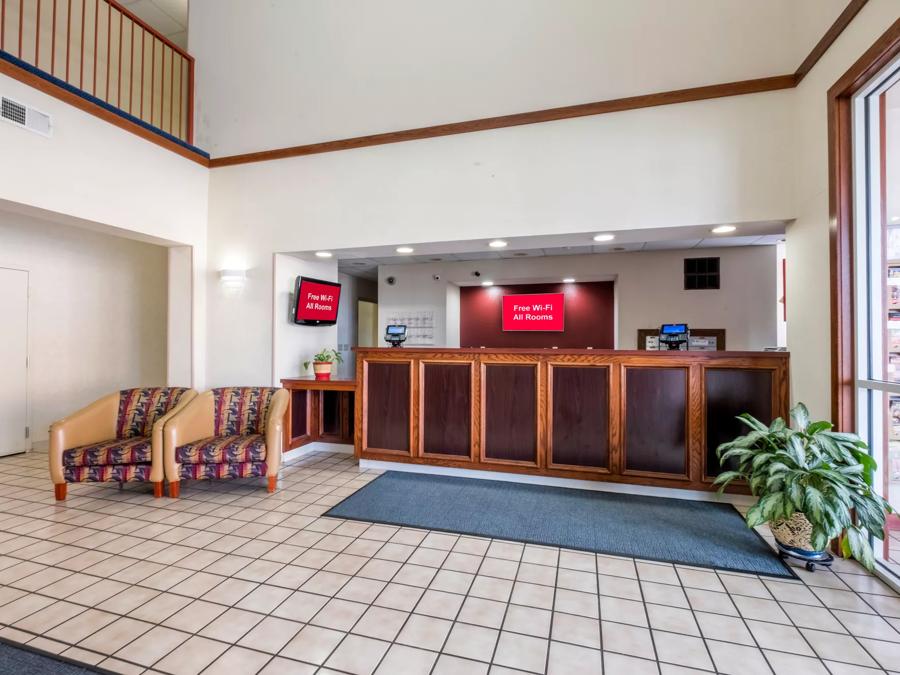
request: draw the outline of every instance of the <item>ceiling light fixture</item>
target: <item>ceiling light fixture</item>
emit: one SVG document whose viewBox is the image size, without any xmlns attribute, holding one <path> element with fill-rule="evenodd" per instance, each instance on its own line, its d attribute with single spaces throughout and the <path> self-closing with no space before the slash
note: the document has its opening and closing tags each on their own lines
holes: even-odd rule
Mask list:
<svg viewBox="0 0 900 675">
<path fill-rule="evenodd" d="M 415 250 L 411 247 L 407 246 L 400 246 L 395 249 L 397 253 L 406 254 L 412 253 Z"/>
<path fill-rule="evenodd" d="M 593 237 L 594 242 L 603 242 L 612 241 L 616 236 L 612 234 L 598 234 Z"/>
<path fill-rule="evenodd" d="M 494 240 L 488 243 L 489 247 L 494 248 L 503 248 L 507 246 L 508 245 L 506 241 L 500 240 Z"/>
<path fill-rule="evenodd" d="M 900 216 L 894 216 L 891 218 L 891 222 L 895 223 L 900 222 Z"/>
<path fill-rule="evenodd" d="M 485 287 L 489 287 L 494 285 L 494 282 L 489 280 L 486 280 L 481 282 L 481 285 Z"/>
<path fill-rule="evenodd" d="M 316 251 L 314 256 L 321 258 L 330 258 L 334 255 L 331 252 L 327 251 Z"/>
<path fill-rule="evenodd" d="M 711 232 L 715 234 L 725 234 L 734 232 L 737 228 L 731 225 L 721 225 L 712 229 Z"/>
<path fill-rule="evenodd" d="M 570 284 L 568 283 L 573 283 L 576 281 L 575 278 L 569 277 L 562 279 L 563 283 L 564 283 Z"/>
</svg>

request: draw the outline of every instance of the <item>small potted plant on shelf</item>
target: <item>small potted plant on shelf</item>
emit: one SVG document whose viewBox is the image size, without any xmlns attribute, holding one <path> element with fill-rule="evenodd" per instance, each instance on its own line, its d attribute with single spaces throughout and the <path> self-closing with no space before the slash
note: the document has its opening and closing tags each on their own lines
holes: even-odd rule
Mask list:
<svg viewBox="0 0 900 675">
<path fill-rule="evenodd" d="M 337 350 L 326 348 L 315 354 L 311 361 L 305 361 L 303 366 L 306 371 L 312 362 L 315 379 L 320 380 L 331 380 L 332 365 L 335 363 L 340 364 L 343 362 L 342 355 Z"/>
<path fill-rule="evenodd" d="M 752 494 L 760 499 L 746 514 L 747 526 L 754 527 L 768 522 L 778 545 L 781 557 L 791 557 L 805 562 L 807 569 L 814 570 L 817 564 L 829 565 L 833 559 L 825 550 L 829 541 L 840 536 L 843 556 L 856 558 L 868 569 L 872 570 L 874 559 L 868 535 L 883 539 L 886 515 L 893 508 L 872 489 L 872 478 L 877 462 L 869 455 L 867 446 L 856 434 L 833 432 L 831 423 L 824 421 L 810 422 L 808 409 L 801 402 L 790 412 L 796 428 L 792 428 L 780 417 L 767 426 L 747 413 L 739 418 L 749 429 L 749 433 L 718 447 L 717 452 L 722 466 L 736 466 L 735 470 L 726 470 L 715 479 L 721 491 L 736 478 L 747 481 Z"/>
</svg>

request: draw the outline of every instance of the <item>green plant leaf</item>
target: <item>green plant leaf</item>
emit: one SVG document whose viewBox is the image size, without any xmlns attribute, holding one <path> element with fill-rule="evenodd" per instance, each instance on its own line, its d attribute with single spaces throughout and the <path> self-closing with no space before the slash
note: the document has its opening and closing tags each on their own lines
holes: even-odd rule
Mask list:
<svg viewBox="0 0 900 675">
<path fill-rule="evenodd" d="M 769 427 L 764 424 L 748 413 L 743 413 L 736 418 L 752 429 L 758 431 L 765 433 L 769 432 Z"/>
<path fill-rule="evenodd" d="M 868 540 L 863 531 L 856 527 L 849 527 L 846 531 L 852 557 L 859 561 L 867 570 L 871 571 L 874 567 L 874 556 Z"/>
<path fill-rule="evenodd" d="M 819 490 L 811 486 L 807 486 L 805 490 L 805 502 L 804 513 L 814 522 L 818 523 L 823 519 L 824 503 L 824 497 Z"/>
<path fill-rule="evenodd" d="M 791 417 L 800 431 L 805 431 L 809 423 L 809 411 L 803 403 L 798 403 L 790 412 Z"/>
<path fill-rule="evenodd" d="M 745 519 L 749 528 L 753 528 L 767 522 L 766 518 L 763 516 L 759 501 L 754 505 L 748 510 Z"/>
<path fill-rule="evenodd" d="M 831 430 L 833 426 L 830 422 L 826 421 L 818 421 L 809 424 L 806 429 L 806 433 L 810 435 L 815 435 L 823 431 Z"/>
</svg>

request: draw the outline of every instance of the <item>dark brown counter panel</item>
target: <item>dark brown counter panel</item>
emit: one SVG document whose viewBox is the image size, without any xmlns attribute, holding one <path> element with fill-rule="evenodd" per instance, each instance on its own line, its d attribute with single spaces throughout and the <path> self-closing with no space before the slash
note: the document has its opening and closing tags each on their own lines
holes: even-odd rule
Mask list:
<svg viewBox="0 0 900 675">
<path fill-rule="evenodd" d="M 454 349 L 358 349 L 355 447 L 359 458 L 638 484 L 710 490 L 720 468 L 715 447 L 744 431 L 734 416 L 746 411 L 767 422 L 787 415 L 789 354 L 780 352 L 663 352 L 596 350 Z"/>
</svg>

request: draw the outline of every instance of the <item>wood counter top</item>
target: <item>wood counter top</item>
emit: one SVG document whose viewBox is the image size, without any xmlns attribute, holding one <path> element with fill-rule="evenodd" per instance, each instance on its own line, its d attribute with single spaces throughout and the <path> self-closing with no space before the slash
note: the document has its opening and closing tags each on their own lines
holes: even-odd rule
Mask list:
<svg viewBox="0 0 900 675">
<path fill-rule="evenodd" d="M 365 348 L 354 347 L 353 351 L 360 353 L 374 353 L 382 356 L 393 353 L 399 357 L 412 356 L 418 354 L 458 354 L 475 355 L 479 354 L 494 355 L 503 354 L 549 356 L 556 355 L 610 357 L 671 357 L 692 358 L 700 360 L 709 359 L 750 358 L 778 358 L 789 359 L 789 352 L 779 351 L 670 351 L 588 349 L 522 348 L 458 348 L 413 346 L 396 348 L 389 347 Z"/>
</svg>

